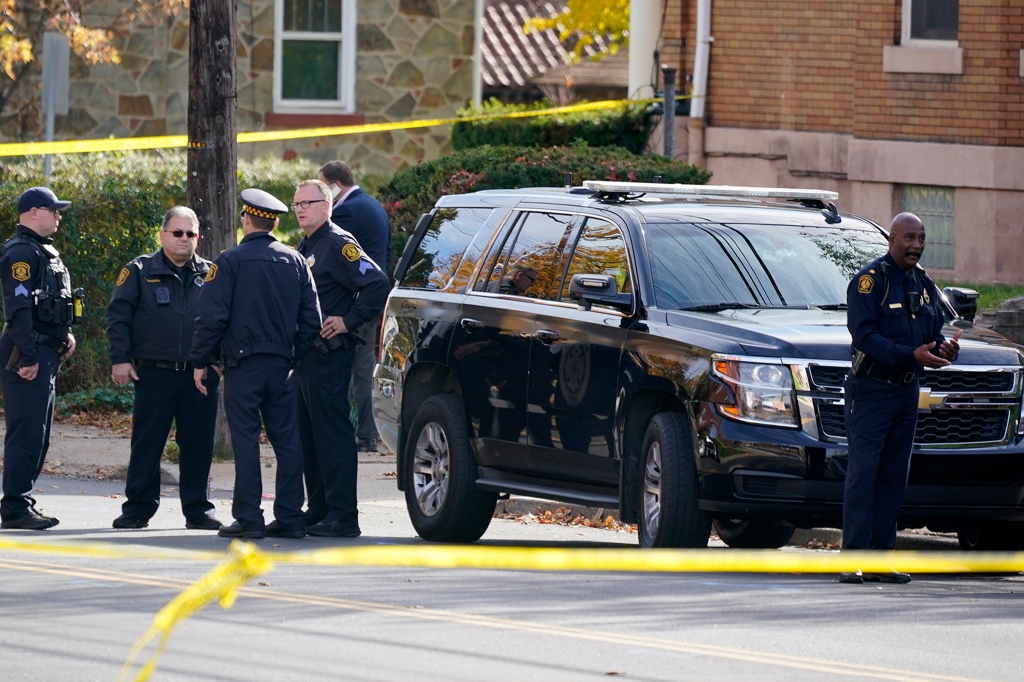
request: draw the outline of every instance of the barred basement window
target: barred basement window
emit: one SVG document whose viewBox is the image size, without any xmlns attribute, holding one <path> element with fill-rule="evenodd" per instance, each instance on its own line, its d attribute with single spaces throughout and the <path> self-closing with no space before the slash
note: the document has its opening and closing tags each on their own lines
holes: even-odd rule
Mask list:
<svg viewBox="0 0 1024 682">
<path fill-rule="evenodd" d="M 280 112 L 350 112 L 354 104 L 356 0 L 275 0 L 274 77 L 274 110 Z"/>
<path fill-rule="evenodd" d="M 915 213 L 922 221 L 926 232 L 926 247 L 920 262 L 923 267 L 947 270 L 954 270 L 954 201 L 955 189 L 948 187 L 925 186 L 919 185 L 902 185 L 900 193 L 900 211 Z"/>
<path fill-rule="evenodd" d="M 958 22 L 959 0 L 903 0 L 901 45 L 920 45 L 925 46 L 932 44 L 939 46 L 956 44 L 958 40 Z"/>
</svg>

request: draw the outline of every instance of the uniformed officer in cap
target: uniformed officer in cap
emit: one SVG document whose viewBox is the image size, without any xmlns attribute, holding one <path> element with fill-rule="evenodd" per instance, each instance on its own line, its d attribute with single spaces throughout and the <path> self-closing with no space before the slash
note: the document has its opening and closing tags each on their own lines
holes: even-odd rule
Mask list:
<svg viewBox="0 0 1024 682">
<path fill-rule="evenodd" d="M 188 529 L 218 530 L 222 524 L 212 516 L 214 505 L 208 500 L 208 479 L 213 455 L 219 381 L 217 373 L 209 373 L 206 379 L 207 395 L 200 394 L 195 385 L 189 358 L 199 295 L 211 263 L 196 254 L 199 237 L 199 221 L 194 211 L 186 207 L 173 207 L 165 214 L 160 234 L 161 250 L 137 257 L 119 272 L 107 311 L 107 331 L 113 380 L 121 386 L 133 380 L 135 391 L 131 448 L 122 513 L 113 523 L 114 528 L 128 529 L 145 528 L 160 504 L 160 461 L 173 419 L 178 442 L 181 508 Z"/>
<path fill-rule="evenodd" d="M 380 315 L 390 289 L 388 279 L 375 262 L 366 255 L 353 235 L 330 221 L 332 191 L 320 180 L 308 180 L 297 185 L 292 206 L 305 235 L 297 249 L 306 259 L 315 279 L 324 322 L 313 349 L 297 366 L 299 393 L 298 411 L 308 502 L 305 528 L 311 536 L 354 537 L 360 535 L 357 507 L 357 453 L 355 432 L 349 418 L 349 388 L 357 346 L 373 344 L 375 340 L 359 338 L 353 331 Z"/>
<path fill-rule="evenodd" d="M 60 214 L 72 202 L 59 200 L 49 188 L 33 187 L 22 194 L 18 201 L 19 224 L 14 237 L 4 244 L 0 258 L 0 278 L 2 282 L 5 323 L 0 341 L 0 378 L 4 399 L 6 428 L 3 475 L 3 496 L 0 502 L 0 528 L 43 530 L 58 524 L 58 519 L 40 514 L 30 493 L 42 469 L 49 443 L 55 395 L 55 377 L 60 363 L 74 352 L 75 340 L 69 329 L 82 315 L 80 290 L 72 292 L 69 274 L 52 243 L 52 236 L 58 229 Z"/>
<path fill-rule="evenodd" d="M 906 487 L 918 411 L 919 393 L 918 381 L 926 368 L 938 368 L 949 364 L 957 358 L 959 331 L 951 341 L 943 337 L 944 316 L 936 286 L 918 264 L 925 246 L 925 229 L 919 218 L 911 213 L 899 213 L 892 221 L 887 254 L 869 263 L 853 278 L 848 289 L 848 327 L 852 337 L 853 366 L 845 382 L 845 419 L 849 448 L 843 507 L 843 549 L 894 549 L 896 541 L 897 522 Z M 901 573 L 866 574 L 859 571 L 840 575 L 843 582 L 883 581 L 905 583 L 911 577 Z"/>
<path fill-rule="evenodd" d="M 314 283 L 306 262 L 296 251 L 279 243 L 271 234 L 288 207 L 264 190 L 248 189 L 241 192 L 243 239 L 239 245 L 222 253 L 209 268 L 199 302 L 191 355 L 196 387 L 203 394 L 208 393 L 205 382 L 216 348 L 221 344 L 224 368 L 224 402 L 232 439 L 236 472 L 232 512 L 236 522 L 218 531 L 223 538 L 304 537 L 302 457 L 296 418 L 296 398 L 290 376 L 294 362 L 305 356 L 321 329 L 321 316 Z M 262 490 L 259 444 L 261 422 L 274 449 L 277 461 L 275 521 L 266 526 L 260 505 Z"/>
</svg>

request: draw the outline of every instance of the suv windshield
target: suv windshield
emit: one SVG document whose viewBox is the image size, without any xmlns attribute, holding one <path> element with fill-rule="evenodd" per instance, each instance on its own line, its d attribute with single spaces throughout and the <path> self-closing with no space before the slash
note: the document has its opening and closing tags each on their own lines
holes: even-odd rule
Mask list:
<svg viewBox="0 0 1024 682">
<path fill-rule="evenodd" d="M 870 227 L 820 227 L 773 225 L 677 224 L 647 224 L 645 231 L 658 307 L 665 309 L 712 309 L 727 307 L 819 306 L 833 308 L 845 306 L 847 286 L 855 274 L 865 264 L 887 252 L 885 235 Z"/>
</svg>

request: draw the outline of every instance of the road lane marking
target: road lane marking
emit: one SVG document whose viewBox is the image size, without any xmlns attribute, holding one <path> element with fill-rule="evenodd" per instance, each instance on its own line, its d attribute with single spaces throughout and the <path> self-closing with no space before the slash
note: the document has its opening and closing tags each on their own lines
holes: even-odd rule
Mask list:
<svg viewBox="0 0 1024 682">
<path fill-rule="evenodd" d="M 422 620 L 483 627 L 536 634 L 542 629 L 545 635 L 556 634 L 575 639 L 717 658 L 824 673 L 838 676 L 907 682 L 989 682 L 980 679 L 919 672 L 910 670 L 767 652 L 715 645 L 576 628 L 543 623 L 535 623 L 447 611 L 394 605 L 255 588 L 240 588 L 239 595 L 265 600 L 341 609 Z M 42 566 L 25 561 L 2 559 L 0 568 L 111 582 L 118 582 L 150 587 L 177 589 L 191 585 L 194 581 L 171 578 L 154 578 L 138 574 L 57 564 Z"/>
</svg>

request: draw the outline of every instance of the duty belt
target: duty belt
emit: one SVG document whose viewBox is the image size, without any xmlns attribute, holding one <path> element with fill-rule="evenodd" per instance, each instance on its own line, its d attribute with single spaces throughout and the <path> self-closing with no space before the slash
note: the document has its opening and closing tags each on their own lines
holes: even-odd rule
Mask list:
<svg viewBox="0 0 1024 682">
<path fill-rule="evenodd" d="M 55 337 L 38 332 L 33 329 L 32 334 L 36 343 L 49 348 L 55 352 L 58 356 L 62 356 L 68 350 L 69 346 L 66 340 L 62 341 Z M 5 323 L 0 331 L 0 334 L 8 334 L 10 326 L 9 323 Z"/>
<path fill-rule="evenodd" d="M 858 371 L 854 376 L 872 378 L 887 384 L 895 386 L 912 383 L 918 378 L 915 372 L 907 372 L 874 360 L 870 358 L 865 358 Z"/>
<path fill-rule="evenodd" d="M 154 367 L 164 369 L 172 369 L 176 371 L 184 371 L 193 369 L 193 365 L 191 361 L 176 362 L 140 359 L 135 359 L 135 363 L 136 367 Z"/>
</svg>

